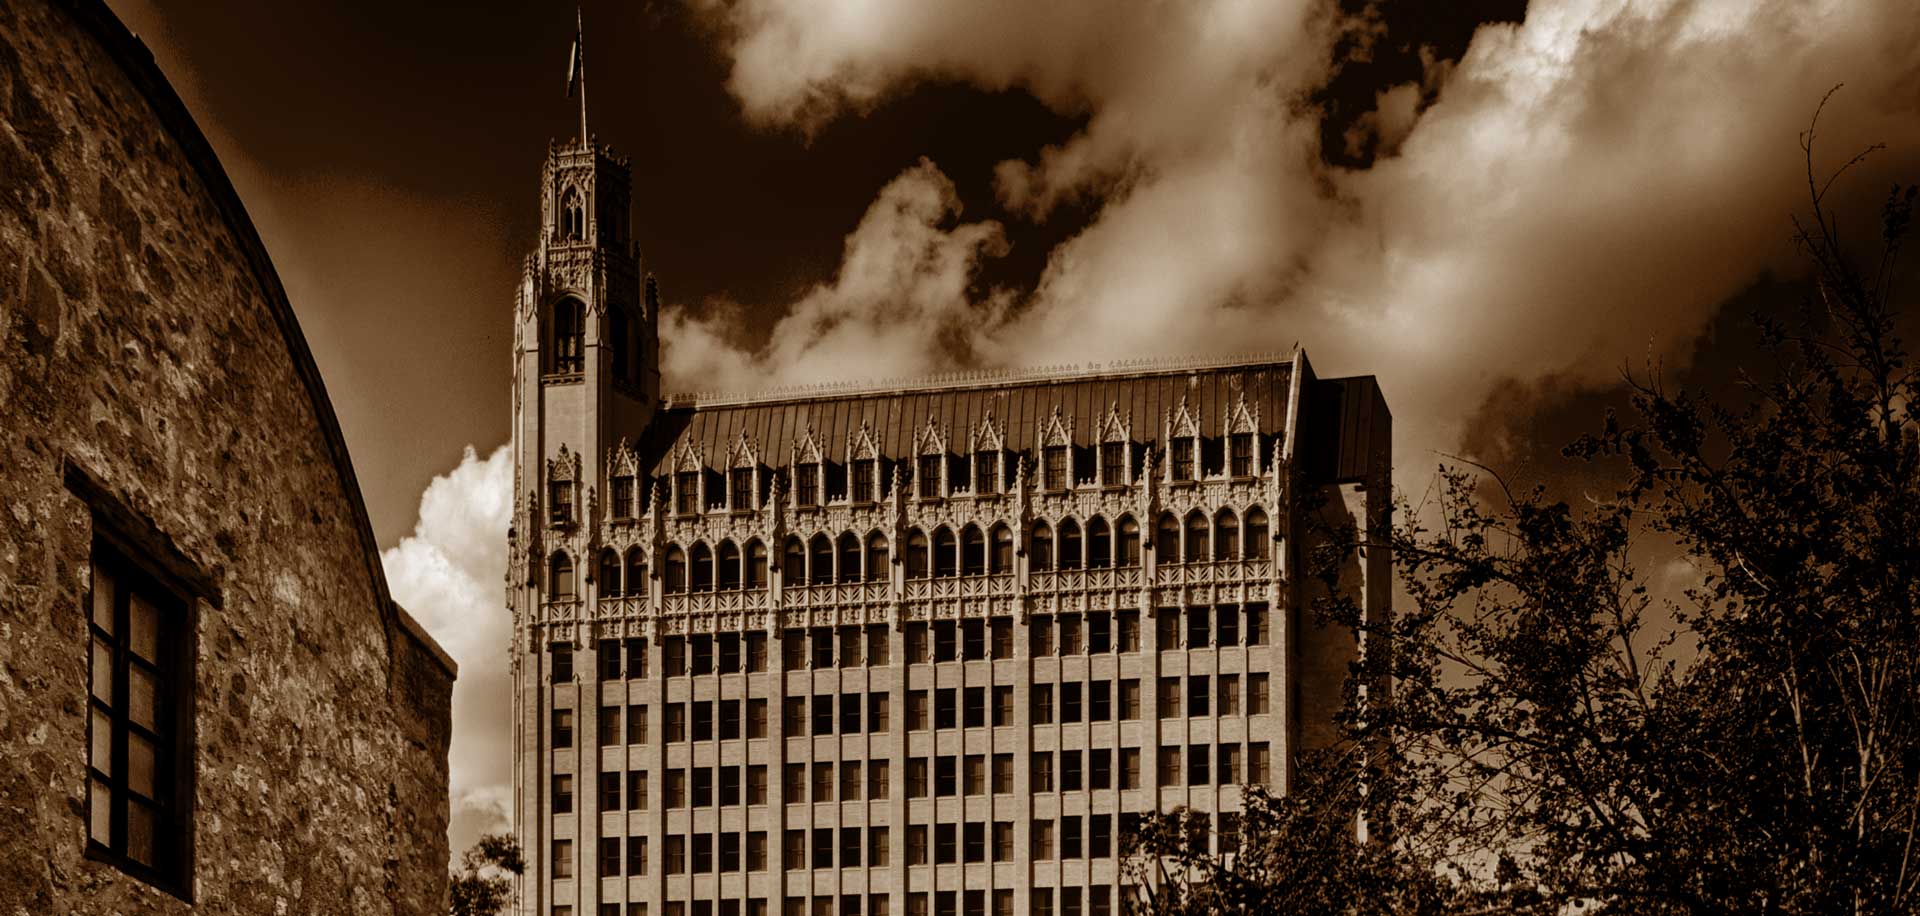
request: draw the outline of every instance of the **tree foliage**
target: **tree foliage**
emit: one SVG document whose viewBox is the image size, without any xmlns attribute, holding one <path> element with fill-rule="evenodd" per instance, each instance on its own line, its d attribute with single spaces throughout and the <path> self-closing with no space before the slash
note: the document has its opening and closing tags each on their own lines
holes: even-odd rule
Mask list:
<svg viewBox="0 0 1920 916">
<path fill-rule="evenodd" d="M 1895 327 L 1895 264 L 1911 225 L 1915 190 L 1895 187 L 1885 202 L 1875 256 L 1852 258 L 1825 195 L 1856 158 L 1822 181 L 1813 163 L 1818 114 L 1803 137 L 1810 210 L 1793 224 L 1812 273 L 1807 300 L 1793 321 L 1758 319 L 1764 353 L 1729 399 L 1668 390 L 1657 370 L 1628 376 L 1633 408 L 1567 448 L 1568 459 L 1623 469 L 1616 491 L 1576 507 L 1465 461 L 1442 469 L 1431 504 L 1404 507 L 1390 544 L 1406 599 L 1376 638 L 1392 646 L 1355 667 L 1353 683 L 1392 682 L 1391 692 L 1351 696 L 1343 719 L 1351 761 L 1338 766 L 1370 787 L 1382 839 L 1359 850 L 1337 826 L 1361 806 L 1354 792 L 1311 785 L 1293 801 L 1249 795 L 1248 818 L 1260 822 L 1232 867 L 1181 850 L 1178 816 L 1150 820 L 1131 874 L 1144 913 L 1237 912 L 1273 905 L 1314 912 L 1888 913 L 1920 911 L 1920 412 L 1920 390 Z M 1356 608 L 1336 592 L 1314 609 L 1320 618 L 1364 628 Z"/>
<path fill-rule="evenodd" d="M 452 916 L 499 916 L 512 900 L 514 878 L 523 874 L 525 867 L 522 851 L 516 839 L 510 834 L 484 834 L 462 856 L 460 867 L 451 872 L 450 895 Z"/>
</svg>

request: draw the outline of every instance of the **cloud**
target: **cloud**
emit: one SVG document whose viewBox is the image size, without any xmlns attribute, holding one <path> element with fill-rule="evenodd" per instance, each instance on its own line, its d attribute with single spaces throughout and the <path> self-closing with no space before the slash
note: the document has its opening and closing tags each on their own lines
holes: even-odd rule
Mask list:
<svg viewBox="0 0 1920 916">
<path fill-rule="evenodd" d="M 1332 47 L 1347 22 L 1328 3 L 984 3 L 967 0 L 890 5 L 747 0 L 704 7 L 726 37 L 732 90 L 754 122 L 813 130 L 832 118 L 862 112 L 925 81 L 961 81 L 988 90 L 1023 88 L 1054 110 L 1087 115 L 1086 128 L 1067 142 L 997 168 L 998 203 L 1019 218 L 1041 221 L 1063 200 L 1095 201 L 1093 220 L 1053 251 L 1037 288 L 968 333 L 965 359 L 1014 364 L 1278 348 L 1300 340 L 1324 373 L 1376 372 L 1400 421 L 1400 465 L 1425 475 L 1434 451 L 1454 448 L 1469 415 L 1502 385 L 1551 378 L 1572 389 L 1609 383 L 1622 362 L 1653 351 L 1677 364 L 1725 300 L 1769 269 L 1792 268 L 1788 216 L 1805 198 L 1795 137 L 1828 87 L 1848 82 L 1828 113 L 1831 164 L 1872 140 L 1903 151 L 1886 166 L 1911 169 L 1920 159 L 1920 21 L 1901 0 L 1848 3 L 1541 0 L 1521 23 L 1481 27 L 1459 62 L 1430 61 L 1426 86 L 1385 90 L 1369 124 L 1384 155 L 1365 170 L 1332 169 L 1320 157 L 1318 114 L 1303 101 L 1333 73 Z M 782 336 L 750 358 L 757 373 L 789 379 L 847 367 L 829 340 Z M 940 368 L 947 351 L 911 345 L 886 367 Z M 836 315 L 842 324 L 887 314 L 882 300 L 862 300 Z"/>
<path fill-rule="evenodd" d="M 507 665 L 512 629 L 503 598 L 508 555 L 506 536 L 512 513 L 512 456 L 504 445 L 482 460 L 470 445 L 457 466 L 432 480 L 421 497 L 415 531 L 381 555 L 392 594 L 440 643 L 461 668 L 454 690 L 449 782 L 452 847 L 456 855 L 483 832 L 503 830 L 509 825 L 512 760 L 512 720 L 502 712 L 511 706 L 511 679 Z"/>
<path fill-rule="evenodd" d="M 973 277 L 982 259 L 1004 255 L 1007 246 L 998 222 L 954 223 L 962 208 L 952 182 L 925 158 L 884 186 L 846 242 L 840 269 L 832 282 L 814 285 L 790 305 L 763 347 L 753 352 L 740 345 L 746 321 L 738 304 L 712 302 L 698 312 L 685 306 L 668 309 L 664 316 L 663 370 L 676 383 L 706 390 L 726 390 L 832 379 L 885 377 L 922 372 L 969 359 L 1003 322 L 1009 294 L 992 292 L 975 295 Z"/>
</svg>

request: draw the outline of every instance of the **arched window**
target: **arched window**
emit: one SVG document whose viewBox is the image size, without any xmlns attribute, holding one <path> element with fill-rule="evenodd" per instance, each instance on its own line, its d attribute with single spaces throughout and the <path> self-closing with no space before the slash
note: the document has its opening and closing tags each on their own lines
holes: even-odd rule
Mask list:
<svg viewBox="0 0 1920 916">
<path fill-rule="evenodd" d="M 645 596 L 648 591 L 648 575 L 646 557 L 643 551 L 638 547 L 634 547 L 627 552 L 624 594 Z"/>
<path fill-rule="evenodd" d="M 868 536 L 866 544 L 866 580 L 871 581 L 880 581 L 886 579 L 890 563 L 888 553 L 888 540 L 884 535 L 876 531 Z"/>
<path fill-rule="evenodd" d="M 1004 573 L 1011 572 L 1013 568 L 1013 539 L 1010 529 L 1003 524 L 994 526 L 992 533 L 992 551 L 990 557 L 990 571 L 994 573 Z"/>
<path fill-rule="evenodd" d="M 562 240 L 575 241 L 583 238 L 585 231 L 585 208 L 578 188 L 569 187 L 564 193 L 561 201 L 560 226 Z"/>
<path fill-rule="evenodd" d="M 905 556 L 906 566 L 906 575 L 910 578 L 926 578 L 928 573 L 928 548 L 926 536 L 916 528 L 910 534 Z"/>
<path fill-rule="evenodd" d="M 1138 523 L 1129 516 L 1124 516 L 1120 521 L 1116 564 L 1121 567 L 1137 567 L 1140 563 L 1140 533 Z"/>
<path fill-rule="evenodd" d="M 1110 528 L 1104 519 L 1096 516 L 1087 522 L 1087 551 L 1086 564 L 1089 569 L 1109 568 L 1112 564 L 1112 541 Z"/>
<path fill-rule="evenodd" d="M 1196 509 L 1187 519 L 1184 557 L 1185 562 L 1192 563 L 1206 562 L 1209 558 L 1208 544 L 1209 524 L 1205 516 Z"/>
<path fill-rule="evenodd" d="M 1157 524 L 1154 546 L 1157 562 L 1164 564 L 1178 563 L 1180 559 L 1179 546 L 1179 524 L 1172 514 L 1164 513 Z"/>
<path fill-rule="evenodd" d="M 710 591 L 713 586 L 713 577 L 714 567 L 712 550 L 705 543 L 697 543 L 690 552 L 690 590 L 696 592 Z"/>
<path fill-rule="evenodd" d="M 676 545 L 671 545 L 666 552 L 663 567 L 663 590 L 669 594 L 679 593 L 686 590 L 686 562 L 684 552 Z"/>
<path fill-rule="evenodd" d="M 961 567 L 964 575 L 980 575 L 986 573 L 986 552 L 985 537 L 977 526 L 969 525 L 963 530 L 961 537 L 962 542 Z"/>
<path fill-rule="evenodd" d="M 781 568 L 783 575 L 783 582 L 791 587 L 805 584 L 805 546 L 798 537 L 789 537 L 785 546 Z"/>
<path fill-rule="evenodd" d="M 849 583 L 860 581 L 861 545 L 857 536 L 850 532 L 844 532 L 838 540 L 839 559 L 838 582 Z"/>
<path fill-rule="evenodd" d="M 1082 546 L 1081 531 L 1077 523 L 1071 519 L 1062 521 L 1059 527 L 1059 547 L 1058 568 L 1063 569 L 1080 569 L 1082 560 Z"/>
<path fill-rule="evenodd" d="M 1267 516 L 1259 507 L 1249 508 L 1246 516 L 1244 557 L 1249 560 L 1266 560 L 1269 556 L 1269 533 Z"/>
<path fill-rule="evenodd" d="M 1052 533 L 1050 528 L 1044 521 L 1036 521 L 1033 526 L 1031 535 L 1029 553 L 1030 568 L 1038 572 L 1052 569 L 1053 554 Z"/>
<path fill-rule="evenodd" d="M 1237 516 L 1231 509 L 1223 508 L 1216 517 L 1214 539 L 1215 559 L 1219 561 L 1235 561 L 1239 559 L 1240 534 Z"/>
<path fill-rule="evenodd" d="M 552 601 L 569 601 L 575 598 L 574 566 L 570 558 L 564 551 L 557 551 L 550 557 L 548 583 L 548 598 Z"/>
<path fill-rule="evenodd" d="M 933 575 L 938 578 L 952 577 L 956 574 L 957 552 L 957 542 L 952 530 L 943 526 L 934 533 L 932 562 L 933 566 Z"/>
<path fill-rule="evenodd" d="M 582 304 L 576 299 L 570 297 L 559 300 L 553 307 L 551 327 L 551 355 L 549 371 L 559 374 L 577 373 L 582 371 L 583 335 L 584 314 Z"/>
<path fill-rule="evenodd" d="M 810 563 L 807 581 L 812 584 L 827 584 L 833 582 L 833 544 L 823 533 L 815 534 L 809 543 L 809 559 Z"/>
<path fill-rule="evenodd" d="M 717 578 L 720 589 L 735 589 L 741 586 L 741 556 L 739 548 L 729 540 L 721 543 L 718 553 L 718 561 Z"/>
<path fill-rule="evenodd" d="M 597 577 L 599 593 L 605 598 L 622 594 L 620 575 L 621 567 L 618 554 L 610 549 L 603 549 L 600 554 Z"/>
<path fill-rule="evenodd" d="M 757 539 L 749 542 L 746 553 L 745 584 L 746 588 L 764 588 L 767 583 L 768 552 L 765 544 Z"/>
</svg>

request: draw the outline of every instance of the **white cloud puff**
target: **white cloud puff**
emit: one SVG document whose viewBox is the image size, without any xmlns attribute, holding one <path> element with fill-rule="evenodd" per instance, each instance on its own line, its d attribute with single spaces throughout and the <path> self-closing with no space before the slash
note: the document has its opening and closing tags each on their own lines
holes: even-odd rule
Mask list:
<svg viewBox="0 0 1920 916">
<path fill-rule="evenodd" d="M 1784 0 L 1540 0 L 1520 24 L 1483 26 L 1458 64 L 1429 67 L 1437 99 L 1421 112 L 1412 85 L 1384 92 L 1369 123 L 1387 154 L 1366 170 L 1322 166 L 1317 115 L 1302 102 L 1330 73 L 1340 18 L 1326 2 L 1075 3 L 714 1 L 705 8 L 728 37 L 733 91 L 752 120 L 809 129 L 926 81 L 963 81 L 987 90 L 1021 87 L 1055 110 L 1088 116 L 1087 128 L 1067 142 L 997 168 L 999 201 L 1014 214 L 1040 221 L 1063 199 L 1097 201 L 1092 222 L 1052 251 L 1038 288 L 969 333 L 967 358 L 1025 364 L 1307 346 L 1322 372 L 1377 372 L 1399 419 L 1401 467 L 1430 465 L 1429 449 L 1452 449 L 1467 416 L 1505 379 L 1607 383 L 1622 363 L 1649 350 L 1677 363 L 1721 303 L 1765 271 L 1790 264 L 1787 215 L 1805 198 L 1795 137 L 1829 86 L 1850 83 L 1827 114 L 1834 162 L 1870 141 L 1887 141 L 1910 169 L 1920 133 L 1920 20 L 1903 0 L 1803 3 Z M 829 340 L 781 334 L 750 360 L 759 375 L 798 381 L 849 370 Z M 940 368 L 947 352 L 914 344 L 889 356 L 887 370 Z M 833 312 L 836 328 L 886 314 L 881 298 Z"/>
<path fill-rule="evenodd" d="M 381 555 L 392 594 L 450 654 L 461 669 L 454 688 L 450 772 L 451 838 L 456 856 L 483 832 L 503 829 L 508 825 L 512 760 L 512 721 L 503 711 L 511 706 L 511 678 L 507 667 L 512 625 L 504 603 L 508 529 L 512 512 L 512 455 L 504 445 L 482 460 L 469 445 L 457 467 L 433 480 L 422 495 L 415 531 Z"/>
</svg>

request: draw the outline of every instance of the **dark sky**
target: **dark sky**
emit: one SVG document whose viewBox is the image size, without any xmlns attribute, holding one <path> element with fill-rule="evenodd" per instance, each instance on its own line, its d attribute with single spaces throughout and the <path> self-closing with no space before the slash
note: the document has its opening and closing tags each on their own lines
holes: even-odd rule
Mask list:
<svg viewBox="0 0 1920 916">
<path fill-rule="evenodd" d="M 912 374 L 949 369 L 1306 349 L 1322 375 L 1377 374 L 1396 418 L 1397 483 L 1417 497 L 1442 454 L 1467 454 L 1574 492 L 1602 481 L 1554 460 L 1559 447 L 1621 401 L 1620 369 L 1656 364 L 1677 380 L 1724 387 L 1755 356 L 1745 311 L 1785 309 L 1800 292 L 1788 217 L 1804 204 L 1804 161 L 1796 139 L 1822 95 L 1840 82 L 1815 150 L 1823 171 L 1872 141 L 1888 144 L 1833 199 L 1851 227 L 1866 232 L 1887 184 L 1920 176 L 1920 22 L 1909 1 L 1567 0 L 1393 3 L 942 0 L 870 5 L 846 0 L 691 0 L 686 4 L 590 2 L 585 6 L 593 131 L 633 161 L 642 257 L 664 287 L 664 370 L 675 391 Z M 506 459 L 511 293 L 533 233 L 545 145 L 578 129 L 564 83 L 575 12 L 568 4 L 108 0 L 144 40 L 210 137 L 273 255 L 340 415 L 396 594 L 460 660 L 453 779 L 456 845 L 499 820 L 508 768 L 501 592 L 511 469 Z"/>
</svg>

